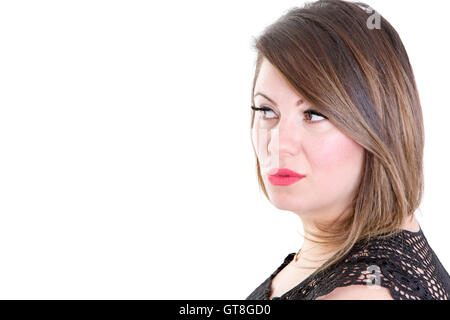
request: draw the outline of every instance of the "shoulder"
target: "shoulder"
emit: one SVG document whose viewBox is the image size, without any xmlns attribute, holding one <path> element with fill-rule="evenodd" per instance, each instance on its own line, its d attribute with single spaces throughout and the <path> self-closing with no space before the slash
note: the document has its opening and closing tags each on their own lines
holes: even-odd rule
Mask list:
<svg viewBox="0 0 450 320">
<path fill-rule="evenodd" d="M 361 243 L 353 248 L 346 257 L 341 262 L 337 264 L 331 275 L 328 273 L 325 277 L 324 288 L 320 290 L 316 296 L 318 300 L 393 300 L 397 298 L 391 294 L 391 289 L 395 289 L 398 278 L 392 275 L 396 275 L 401 265 L 401 254 L 393 248 L 399 247 L 392 243 L 392 238 L 382 239 L 378 238 L 374 238 L 367 242 Z"/>
<path fill-rule="evenodd" d="M 417 262 L 422 260 L 417 253 L 414 240 L 410 238 L 410 233 L 401 233 L 392 237 L 382 238 L 375 238 L 361 246 L 356 246 L 347 257 L 343 263 L 335 270 L 336 275 L 325 285 L 325 289 L 319 294 L 317 299 L 326 300 L 391 300 L 421 298 L 426 295 L 421 284 L 423 276 L 420 271 L 426 268 Z"/>
<path fill-rule="evenodd" d="M 352 285 L 340 287 L 335 288 L 333 291 L 325 295 L 315 298 L 318 300 L 394 300 L 391 294 L 389 289 L 376 285 L 371 286 L 363 284 L 359 284 L 355 285 Z"/>
</svg>

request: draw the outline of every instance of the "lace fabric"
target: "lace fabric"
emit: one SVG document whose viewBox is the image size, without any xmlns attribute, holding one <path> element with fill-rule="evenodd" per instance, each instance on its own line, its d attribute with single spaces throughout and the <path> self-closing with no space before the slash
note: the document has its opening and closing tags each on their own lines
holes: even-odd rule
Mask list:
<svg viewBox="0 0 450 320">
<path fill-rule="evenodd" d="M 358 284 L 363 285 L 379 285 L 389 289 L 394 300 L 450 300 L 450 277 L 429 244 L 420 227 L 419 232 L 413 232 L 406 230 L 401 230 L 398 234 L 382 239 L 378 237 L 373 238 L 367 242 L 358 241 L 347 255 L 338 261 L 320 272 L 315 272 L 293 288 L 278 297 L 273 297 L 273 300 L 313 300 L 334 290 L 335 288 Z M 295 253 L 290 253 L 276 270 L 248 296 L 245 300 L 268 300 L 270 296 L 272 279 L 294 258 Z"/>
</svg>

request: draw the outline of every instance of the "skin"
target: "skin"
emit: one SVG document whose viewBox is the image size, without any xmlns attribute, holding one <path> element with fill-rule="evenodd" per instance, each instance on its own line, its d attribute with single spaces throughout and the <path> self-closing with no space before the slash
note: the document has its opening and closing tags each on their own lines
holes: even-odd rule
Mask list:
<svg viewBox="0 0 450 320">
<path fill-rule="evenodd" d="M 313 238 L 310 232 L 314 230 L 313 222 L 331 223 L 346 213 L 356 192 L 362 177 L 364 166 L 364 148 L 342 132 L 327 119 L 320 116 L 304 114 L 307 109 L 316 109 L 294 90 L 284 77 L 268 60 L 264 59 L 255 86 L 255 107 L 267 106 L 275 112 L 255 112 L 254 130 L 252 131 L 253 142 L 262 170 L 263 181 L 272 204 L 279 209 L 293 212 L 301 219 L 305 236 Z M 276 278 L 284 279 L 277 286 L 278 295 L 289 289 L 313 272 L 300 271 L 304 266 L 317 267 L 336 251 L 325 248 L 305 238 L 302 245 L 300 259 L 288 265 Z M 287 168 L 305 176 L 304 178 L 288 186 L 273 185 L 268 179 L 268 170 L 273 168 Z M 329 296 L 336 300 L 342 295 L 347 298 L 351 287 L 332 292 Z M 405 227 L 412 231 L 417 231 L 419 227 L 413 215 L 412 220 L 405 221 Z M 270 100 L 260 95 L 256 95 L 259 91 L 270 98 Z M 261 134 L 265 129 L 267 134 L 261 138 Z M 265 116 L 274 119 L 267 120 L 261 119 Z M 368 292 L 372 295 L 377 294 L 372 290 Z M 374 290 L 380 293 L 384 290 Z M 355 291 L 358 296 L 361 291 Z M 385 291 L 381 297 L 386 297 Z"/>
<path fill-rule="evenodd" d="M 277 69 L 264 58 L 255 86 L 255 93 L 262 92 L 277 104 L 275 105 L 264 97 L 259 95 L 254 98 L 256 107 L 267 106 L 276 112 L 265 113 L 267 117 L 276 117 L 276 120 L 256 120 L 264 114 L 257 111 L 254 128 L 271 128 L 268 138 L 258 144 L 260 151 L 266 148 L 268 152 L 257 152 L 260 162 L 264 168 L 270 169 L 274 167 L 287 168 L 306 176 L 290 186 L 276 186 L 269 182 L 267 173 L 262 172 L 263 181 L 272 204 L 279 209 L 293 212 L 301 218 L 305 235 L 309 236 L 309 231 L 313 229 L 312 222 L 317 221 L 329 223 L 338 218 L 350 204 L 352 198 L 356 191 L 362 176 L 364 161 L 364 148 L 343 133 L 328 120 L 320 116 L 313 115 L 312 118 L 303 113 L 310 108 L 315 109 L 293 89 Z M 319 254 L 319 248 L 312 250 L 313 244 L 305 239 L 302 248 L 305 257 L 307 251 L 310 257 Z M 300 99 L 304 101 L 297 105 Z"/>
</svg>

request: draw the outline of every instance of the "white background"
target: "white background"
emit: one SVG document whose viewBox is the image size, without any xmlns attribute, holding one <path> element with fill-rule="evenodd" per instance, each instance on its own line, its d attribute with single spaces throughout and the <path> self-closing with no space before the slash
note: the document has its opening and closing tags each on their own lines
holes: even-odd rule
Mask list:
<svg viewBox="0 0 450 320">
<path fill-rule="evenodd" d="M 258 186 L 253 152 L 250 139 L 250 98 L 256 53 L 251 48 L 251 39 L 291 7 L 302 5 L 303 1 L 159 1 L 0 1 L 0 299 L 244 299 L 279 266 L 287 254 L 298 250 L 302 244 L 300 219 L 291 212 L 278 210 L 267 201 Z M 425 197 L 417 217 L 428 240 L 446 269 L 450 270 L 448 198 L 450 117 L 449 88 L 448 1 L 372 1 L 368 4 L 384 16 L 398 31 L 408 52 L 416 77 L 422 104 L 426 131 L 425 154 Z"/>
</svg>

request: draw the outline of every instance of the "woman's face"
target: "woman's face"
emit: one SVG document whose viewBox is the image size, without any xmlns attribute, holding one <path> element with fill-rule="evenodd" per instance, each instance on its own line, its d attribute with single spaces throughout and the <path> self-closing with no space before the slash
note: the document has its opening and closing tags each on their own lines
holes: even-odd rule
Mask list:
<svg viewBox="0 0 450 320">
<path fill-rule="evenodd" d="M 279 209 L 292 211 L 303 217 L 316 218 L 323 220 L 335 219 L 348 207 L 359 185 L 364 163 L 364 148 L 347 136 L 325 118 L 304 111 L 315 108 L 302 99 L 291 87 L 278 70 L 273 67 L 268 60 L 264 58 L 255 87 L 255 107 L 269 107 L 272 111 L 256 111 L 252 133 L 253 144 L 260 164 L 262 178 L 271 202 Z M 272 184 L 268 174 L 279 168 L 287 168 L 305 177 L 292 184 L 286 185 Z"/>
</svg>

